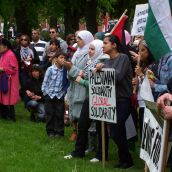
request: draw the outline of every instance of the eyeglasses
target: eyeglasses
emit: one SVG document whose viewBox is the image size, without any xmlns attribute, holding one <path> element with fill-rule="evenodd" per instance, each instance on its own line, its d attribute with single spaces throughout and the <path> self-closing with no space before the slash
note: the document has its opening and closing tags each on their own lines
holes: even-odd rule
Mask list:
<svg viewBox="0 0 172 172">
<path fill-rule="evenodd" d="M 54 31 L 50 31 L 49 34 L 54 34 L 55 32 Z"/>
<path fill-rule="evenodd" d="M 21 41 L 29 41 L 26 39 L 21 39 Z"/>
</svg>

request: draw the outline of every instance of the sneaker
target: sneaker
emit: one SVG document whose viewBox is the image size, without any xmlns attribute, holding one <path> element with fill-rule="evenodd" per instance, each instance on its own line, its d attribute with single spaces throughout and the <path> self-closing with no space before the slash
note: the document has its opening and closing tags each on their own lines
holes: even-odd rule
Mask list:
<svg viewBox="0 0 172 172">
<path fill-rule="evenodd" d="M 77 138 L 77 134 L 76 133 L 72 133 L 71 137 L 68 139 L 71 141 L 75 141 Z"/>
<path fill-rule="evenodd" d="M 72 159 L 74 157 L 70 154 L 65 156 L 64 155 L 64 159 Z"/>
<path fill-rule="evenodd" d="M 89 161 L 92 163 L 96 163 L 101 161 L 97 158 L 93 158 Z"/>
</svg>

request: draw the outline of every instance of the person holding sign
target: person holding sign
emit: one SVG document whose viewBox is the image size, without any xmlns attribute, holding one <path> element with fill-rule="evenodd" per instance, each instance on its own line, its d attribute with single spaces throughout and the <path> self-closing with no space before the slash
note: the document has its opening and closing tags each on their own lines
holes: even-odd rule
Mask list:
<svg viewBox="0 0 172 172">
<path fill-rule="evenodd" d="M 87 143 L 88 135 L 88 130 L 90 126 L 91 121 L 89 117 L 89 97 L 87 96 L 83 104 L 80 116 L 78 123 L 78 131 L 77 138 L 75 146 L 75 150 L 73 151 L 68 155 L 64 156 L 65 159 L 70 159 L 73 157 L 80 157 L 80 158 L 85 156 L 85 152 Z M 88 54 L 89 59 L 86 65 L 83 70 L 84 71 L 81 71 L 79 76 L 76 78 L 76 82 L 83 86 L 87 88 L 87 95 L 89 95 L 88 90 L 89 83 L 88 78 L 88 74 L 89 70 L 92 70 L 98 62 L 99 61 L 99 57 L 101 56 L 103 52 L 102 51 L 103 42 L 100 40 L 95 40 L 91 42 L 89 47 Z"/>
<path fill-rule="evenodd" d="M 130 153 L 129 150 L 126 137 L 126 132 L 125 123 L 131 112 L 131 107 L 132 85 L 132 70 L 130 61 L 127 55 L 121 53 L 120 42 L 117 36 L 109 35 L 104 38 L 103 47 L 103 52 L 108 54 L 109 56 L 110 54 L 110 60 L 106 61 L 104 64 L 100 63 L 96 65 L 96 70 L 100 70 L 103 68 L 114 68 L 115 70 L 116 94 L 116 103 L 117 119 L 117 123 L 111 123 L 110 126 L 110 130 L 112 139 L 114 140 L 117 145 L 118 149 L 119 162 L 113 167 L 121 169 L 127 169 L 133 166 L 133 161 Z"/>
</svg>

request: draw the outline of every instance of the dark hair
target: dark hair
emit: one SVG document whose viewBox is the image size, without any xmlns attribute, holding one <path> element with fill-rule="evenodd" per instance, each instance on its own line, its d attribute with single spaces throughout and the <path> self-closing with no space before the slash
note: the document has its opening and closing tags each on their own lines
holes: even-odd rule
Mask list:
<svg viewBox="0 0 172 172">
<path fill-rule="evenodd" d="M 70 40 L 75 37 L 74 34 L 68 34 L 66 37 L 66 41 L 69 46 L 70 44 Z"/>
<path fill-rule="evenodd" d="M 7 47 L 7 48 L 12 50 L 12 46 L 9 40 L 8 40 L 4 38 L 2 40 L 1 38 L 0 45 L 3 45 Z"/>
<path fill-rule="evenodd" d="M 50 45 L 53 44 L 54 44 L 59 47 L 57 48 L 60 48 L 60 41 L 56 39 L 52 39 L 51 41 L 50 39 Z"/>
<path fill-rule="evenodd" d="M 30 75 L 32 78 L 32 72 L 35 71 L 39 71 L 40 75 L 40 78 L 43 77 L 43 72 L 44 74 L 42 67 L 38 64 L 33 64 L 30 70 Z"/>
<path fill-rule="evenodd" d="M 151 52 L 146 42 L 145 41 L 145 40 L 141 41 L 140 41 L 139 45 L 142 44 L 147 50 L 149 54 L 148 59 L 147 57 L 147 61 L 145 65 L 148 66 L 154 62 L 155 61 Z M 142 61 L 141 64 L 142 66 Z"/>
<path fill-rule="evenodd" d="M 105 38 L 103 39 L 108 38 L 111 43 L 114 44 L 115 43 L 117 47 L 118 52 L 122 52 L 122 44 L 121 46 L 120 41 L 118 37 L 113 35 L 108 35 L 104 37 Z"/>
<path fill-rule="evenodd" d="M 67 57 L 67 55 L 61 51 L 57 51 L 54 55 L 53 58 L 57 57 L 55 58 L 57 58 L 61 55 L 63 55 L 66 59 Z"/>
</svg>

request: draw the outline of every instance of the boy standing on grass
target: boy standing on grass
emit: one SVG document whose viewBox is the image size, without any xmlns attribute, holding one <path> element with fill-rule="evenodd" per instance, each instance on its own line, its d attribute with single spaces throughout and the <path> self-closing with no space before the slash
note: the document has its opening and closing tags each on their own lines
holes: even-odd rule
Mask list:
<svg viewBox="0 0 172 172">
<path fill-rule="evenodd" d="M 57 137 L 64 136 L 64 109 L 65 111 L 64 104 L 64 97 L 68 87 L 69 83 L 67 79 L 67 72 L 63 65 L 65 59 L 65 55 L 61 52 L 59 52 L 54 55 L 53 60 L 53 65 L 48 68 L 45 74 L 45 75 L 42 86 L 42 91 L 45 98 L 45 102 L 46 122 L 46 131 L 49 137 Z"/>
</svg>

